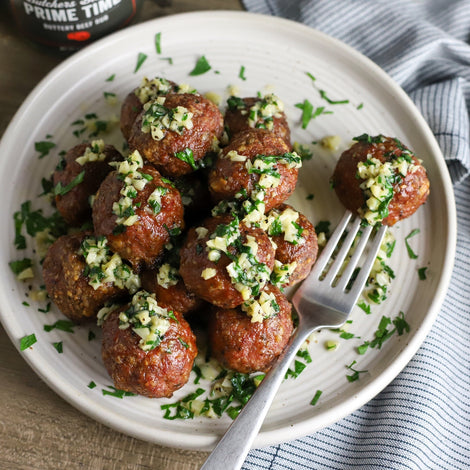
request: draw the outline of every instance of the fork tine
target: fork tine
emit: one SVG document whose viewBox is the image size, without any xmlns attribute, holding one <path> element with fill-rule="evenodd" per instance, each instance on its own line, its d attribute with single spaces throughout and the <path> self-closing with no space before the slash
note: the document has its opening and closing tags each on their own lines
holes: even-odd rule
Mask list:
<svg viewBox="0 0 470 470">
<path fill-rule="evenodd" d="M 355 239 L 358 231 L 361 225 L 361 219 L 357 216 L 353 221 L 352 226 L 348 230 L 347 235 L 341 246 L 339 251 L 335 257 L 333 262 L 328 271 L 323 281 L 330 285 L 332 284 L 341 268 L 345 259 L 348 254 Z"/>
<path fill-rule="evenodd" d="M 372 243 L 370 246 L 368 255 L 361 267 L 361 269 L 351 288 L 351 289 L 348 293 L 351 297 L 357 299 L 362 291 L 369 275 L 386 232 L 388 227 L 383 225 L 382 225 L 375 235 Z"/>
<path fill-rule="evenodd" d="M 336 287 L 342 291 L 347 287 L 350 280 L 354 272 L 362 254 L 364 250 L 367 245 L 368 240 L 372 231 L 372 226 L 368 225 L 368 226 L 362 228 L 362 232 L 357 245 L 355 248 L 353 253 L 341 275 L 340 279 L 337 284 Z"/>
<path fill-rule="evenodd" d="M 331 235 L 326 245 L 323 249 L 320 255 L 314 265 L 312 272 L 312 277 L 318 277 L 322 274 L 336 247 L 338 243 L 352 216 L 352 214 L 350 211 L 346 211 L 341 220 L 337 226 L 335 230 Z"/>
</svg>

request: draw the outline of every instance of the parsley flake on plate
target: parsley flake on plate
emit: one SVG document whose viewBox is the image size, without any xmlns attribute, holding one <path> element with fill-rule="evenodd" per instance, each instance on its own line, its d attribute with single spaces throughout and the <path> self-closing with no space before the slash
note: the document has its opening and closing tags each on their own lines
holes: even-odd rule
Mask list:
<svg viewBox="0 0 470 470">
<path fill-rule="evenodd" d="M 207 72 L 212 68 L 208 61 L 204 55 L 202 55 L 197 61 L 195 66 L 191 72 L 189 72 L 189 76 L 194 76 L 201 75 Z"/>
</svg>

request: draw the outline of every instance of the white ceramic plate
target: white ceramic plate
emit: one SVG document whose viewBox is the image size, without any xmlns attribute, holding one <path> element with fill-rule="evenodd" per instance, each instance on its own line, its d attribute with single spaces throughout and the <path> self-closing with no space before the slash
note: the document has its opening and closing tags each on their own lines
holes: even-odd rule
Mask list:
<svg viewBox="0 0 470 470">
<path fill-rule="evenodd" d="M 101 394 L 112 383 L 101 363 L 99 333 L 95 340 L 88 341 L 89 327 L 77 327 L 74 334 L 58 331 L 45 332 L 43 326 L 64 317 L 55 309 L 46 314 L 36 311 L 45 305 L 27 298 L 27 285 L 17 281 L 6 265 L 9 261 L 34 254 L 31 247 L 20 253 L 13 247 L 14 227 L 12 215 L 25 200 L 31 200 L 34 210 L 48 205 L 36 196 L 41 192 L 40 177 L 49 175 L 58 161 L 58 152 L 80 142 L 73 134 L 72 122 L 93 111 L 102 119 L 119 113 L 119 105 L 113 107 L 103 99 L 103 92 L 116 93 L 120 100 L 141 81 L 142 77 L 164 76 L 177 82 L 189 83 L 201 92 L 215 91 L 226 99 L 228 85 L 236 85 L 241 96 L 252 96 L 257 92 L 274 92 L 284 101 L 294 140 L 307 145 L 327 135 L 341 136 L 341 148 L 331 153 L 314 144 L 314 157 L 304 165 L 292 203 L 315 223 L 327 219 L 335 225 L 343 211 L 328 183 L 336 159 L 355 135 L 381 133 L 398 137 L 415 151 L 427 167 L 432 187 L 430 199 L 416 214 L 393 229 L 397 242 L 391 265 L 397 275 L 388 298 L 381 306 L 373 306 L 369 316 L 357 307 L 349 330 L 362 339 L 340 340 L 339 350 L 327 351 L 323 343 L 339 336 L 326 330 L 317 334 L 309 349 L 314 360 L 297 379 L 284 382 L 254 445 L 261 446 L 292 439 L 315 431 L 349 414 L 371 399 L 393 379 L 412 357 L 424 339 L 438 312 L 449 281 L 454 257 L 456 220 L 450 181 L 442 155 L 426 123 L 401 89 L 374 64 L 342 43 L 304 26 L 285 20 L 237 12 L 204 12 L 178 15 L 154 20 L 119 32 L 72 56 L 48 75 L 27 98 L 8 128 L 0 147 L 0 185 L 3 194 L 0 205 L 5 220 L 0 229 L 0 259 L 3 267 L 0 291 L 1 319 L 16 348 L 22 336 L 35 332 L 38 342 L 22 354 L 36 372 L 59 394 L 80 410 L 106 425 L 143 440 L 190 449 L 210 449 L 228 426 L 230 418 L 165 421 L 160 406 L 175 400 L 152 400 L 141 397 L 115 398 Z M 390 338 L 380 350 L 372 350 L 359 357 L 356 348 L 362 341 L 372 339 L 382 314 L 394 318 L 402 310 L 411 328 L 410 333 Z M 305 99 L 334 112 L 313 119 L 305 131 L 300 126 L 300 110 L 294 106 Z M 49 133 L 57 146 L 48 156 L 39 160 L 33 144 L 45 139 Z M 213 69 L 200 76 L 188 76 L 201 54 L 206 57 Z M 410 260 L 403 239 L 416 227 L 421 233 L 409 240 L 419 259 Z M 355 360 L 357 369 L 365 371 L 356 382 L 348 383 L 346 366 Z M 320 97 L 320 88 L 333 100 L 348 99 L 351 103 L 332 106 Z M 148 56 L 138 72 L 134 72 L 139 52 Z M 155 33 L 161 33 L 161 55 L 157 54 L 154 42 Z M 193 391 L 191 382 L 175 395 L 175 399 Z M 427 266 L 427 280 L 419 281 L 417 269 Z M 64 354 L 58 354 L 51 343 L 63 340 Z M 309 404 L 317 389 L 324 393 L 314 407 Z M 117 131 L 105 137 L 109 141 L 122 141 Z M 238 76 L 243 65 L 245 80 Z M 91 380 L 98 386 L 88 389 Z M 306 72 L 316 77 L 315 84 Z M 106 81 L 114 73 L 115 81 Z"/>
</svg>

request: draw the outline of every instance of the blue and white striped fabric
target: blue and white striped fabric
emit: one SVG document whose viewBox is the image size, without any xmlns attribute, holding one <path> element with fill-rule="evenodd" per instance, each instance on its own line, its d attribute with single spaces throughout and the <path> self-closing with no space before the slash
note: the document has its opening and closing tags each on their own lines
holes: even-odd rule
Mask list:
<svg viewBox="0 0 470 470">
<path fill-rule="evenodd" d="M 274 469 L 278 470 L 323 469 L 470 469 L 470 267 L 468 261 L 470 254 L 470 133 L 469 119 L 470 99 L 470 0 L 242 0 L 249 11 L 280 16 L 304 23 L 339 39 L 363 53 L 387 71 L 410 95 L 430 125 L 444 153 L 454 185 L 458 216 L 458 237 L 456 263 L 449 291 L 439 316 L 423 345 L 404 371 L 378 396 L 356 412 L 337 423 L 310 436 L 277 446 L 251 451 L 243 470 Z"/>
</svg>

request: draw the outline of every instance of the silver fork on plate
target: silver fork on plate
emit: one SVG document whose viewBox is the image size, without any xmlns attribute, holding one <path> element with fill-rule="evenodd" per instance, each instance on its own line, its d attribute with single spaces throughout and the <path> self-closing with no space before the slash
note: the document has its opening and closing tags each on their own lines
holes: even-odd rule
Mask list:
<svg viewBox="0 0 470 470">
<path fill-rule="evenodd" d="M 241 467 L 260 428 L 276 393 L 294 356 L 311 333 L 322 328 L 340 328 L 346 321 L 364 287 L 386 232 L 386 226 L 381 226 L 372 237 L 373 230 L 371 226 L 362 226 L 360 217 L 355 217 L 347 210 L 315 264 L 310 274 L 298 289 L 292 299 L 292 303 L 298 315 L 299 321 L 295 332 L 286 348 L 274 364 L 248 402 L 226 432 L 200 470 L 236 470 Z"/>
</svg>

